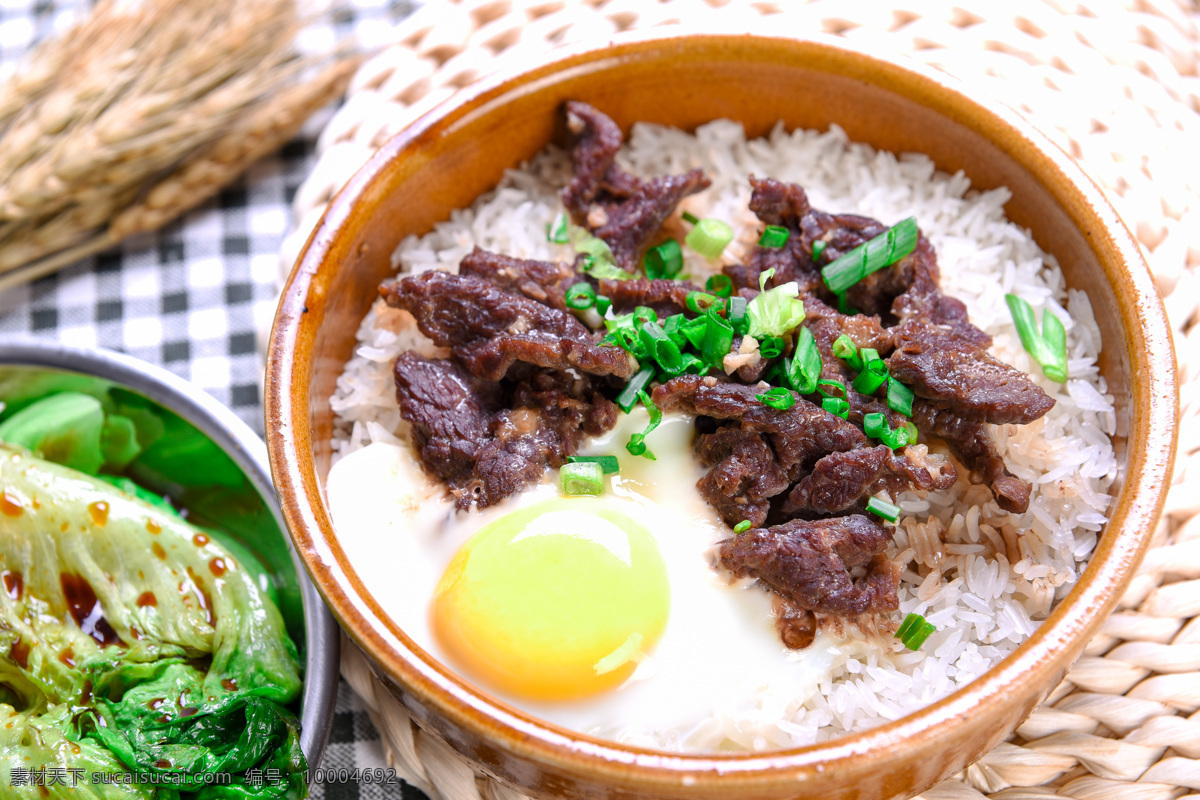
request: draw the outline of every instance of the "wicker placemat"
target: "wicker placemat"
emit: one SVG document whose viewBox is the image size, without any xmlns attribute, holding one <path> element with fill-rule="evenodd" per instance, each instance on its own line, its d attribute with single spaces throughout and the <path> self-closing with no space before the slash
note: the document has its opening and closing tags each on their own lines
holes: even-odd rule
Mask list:
<svg viewBox="0 0 1200 800">
<path fill-rule="evenodd" d="M 910 0 L 886 4 L 869 0 L 522 0 L 431 0 L 401 28 L 402 39 L 360 68 L 344 105 L 323 131 L 318 164 L 294 200 L 298 227 L 283 248 L 281 263 L 288 267 L 331 196 L 384 140 L 421 113 L 481 75 L 555 45 L 633 28 L 710 21 L 729 31 L 763 15 L 779 33 L 823 31 L 940 67 L 1020 110 L 1072 154 L 1105 189 L 1144 249 L 1166 302 L 1176 338 L 1183 412 L 1179 458 L 1164 520 L 1155 533 L 1154 546 L 1119 607 L 1063 682 L 1012 738 L 960 775 L 926 792 L 925 798 L 1053 798 L 1145 800 L 1200 796 L 1200 506 L 1200 384 L 1189 381 L 1200 369 L 1200 9 L 1183 0 Z M 435 798 L 520 800 L 521 795 L 476 776 L 453 752 L 415 727 L 401 707 L 373 678 L 356 649 L 347 647 L 342 673 L 370 707 L 398 773 Z"/>
</svg>

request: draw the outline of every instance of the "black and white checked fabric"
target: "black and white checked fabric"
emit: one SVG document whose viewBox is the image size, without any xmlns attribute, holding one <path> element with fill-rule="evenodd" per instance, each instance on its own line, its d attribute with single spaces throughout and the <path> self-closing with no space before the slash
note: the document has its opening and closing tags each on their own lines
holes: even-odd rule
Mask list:
<svg viewBox="0 0 1200 800">
<path fill-rule="evenodd" d="M 256 338 L 269 327 L 277 302 L 280 245 L 289 228 L 291 199 L 314 162 L 315 141 L 328 116 L 316 115 L 297 139 L 259 163 L 217 197 L 158 232 L 133 238 L 116 248 L 33 283 L 0 292 L 0 338 L 16 335 L 50 338 L 74 345 L 114 349 L 169 369 L 225 403 L 261 435 L 264 426 L 261 389 L 263 365 Z M 69 25 L 89 3 L 71 0 L 0 0 L 0 79 L 9 76 L 17 60 L 35 43 Z M 321 769 L 350 773 L 386 769 L 379 737 L 359 699 L 342 683 L 331 735 Z M 415 0 L 354 0 L 339 3 L 310 34 L 318 45 L 354 35 L 367 47 L 387 41 L 390 29 L 416 7 Z M 421 800 L 426 796 L 407 785 L 335 779 L 310 787 L 314 800 Z"/>
</svg>

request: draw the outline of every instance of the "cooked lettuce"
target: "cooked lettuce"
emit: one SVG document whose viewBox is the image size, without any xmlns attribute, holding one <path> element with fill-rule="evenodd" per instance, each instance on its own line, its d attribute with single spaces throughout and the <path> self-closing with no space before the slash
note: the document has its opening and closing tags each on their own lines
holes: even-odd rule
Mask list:
<svg viewBox="0 0 1200 800">
<path fill-rule="evenodd" d="M 799 288 L 795 280 L 766 290 L 766 285 L 774 274 L 774 268 L 767 270 L 760 275 L 760 293 L 749 302 L 747 309 L 749 320 L 748 334 L 759 340 L 771 336 L 784 336 L 801 324 L 805 318 L 804 302 L 799 298 Z"/>
<path fill-rule="evenodd" d="M 297 798 L 306 794 L 297 722 L 287 707 L 300 695 L 299 657 L 269 590 L 265 571 L 244 548 L 227 546 L 219 536 L 191 525 L 162 500 L 115 479 L 101 480 L 44 460 L 24 450 L 0 445 L 0 481 L 8 505 L 0 518 L 0 579 L 0 687 L 6 688 L 0 713 L 14 713 L 23 727 L 47 732 L 9 743 L 0 736 L 0 763 L 17 756 L 69 768 L 95 763 L 113 770 L 170 777 L 173 783 L 152 785 L 139 795 L 128 785 L 94 797 Z M 253 768 L 281 776 L 279 781 L 248 780 L 245 773 Z"/>
</svg>

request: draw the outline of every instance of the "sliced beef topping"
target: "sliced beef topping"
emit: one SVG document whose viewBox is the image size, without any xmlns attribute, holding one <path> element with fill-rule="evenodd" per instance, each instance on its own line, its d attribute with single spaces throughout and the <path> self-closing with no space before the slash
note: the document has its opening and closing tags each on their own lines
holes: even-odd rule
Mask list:
<svg viewBox="0 0 1200 800">
<path fill-rule="evenodd" d="M 619 199 L 629 197 L 640 187 L 640 180 L 624 171 L 615 164 L 615 157 L 624 140 L 621 130 L 610 118 L 588 104 L 574 101 L 566 104 L 567 128 L 576 139 L 571 153 L 574 166 L 574 176 L 562 193 L 563 204 L 578 222 L 585 220 L 591 206 L 598 198 Z"/>
<path fill-rule="evenodd" d="M 519 295 L 506 292 L 489 281 L 470 275 L 453 275 L 435 269 L 420 274 L 406 276 L 379 287 L 388 305 L 408 310 L 414 316 L 421 331 L 438 345 L 451 348 L 453 352 L 474 375 L 493 380 L 502 379 L 514 363 L 519 361 L 545 368 L 564 370 L 574 368 L 596 375 L 613 375 L 624 379 L 633 373 L 631 359 L 620 348 L 599 346 L 591 333 L 573 315 Z"/>
<path fill-rule="evenodd" d="M 920 429 L 944 439 L 962 463 L 990 488 L 999 506 L 1006 511 L 1022 513 L 1028 510 L 1031 487 L 1008 471 L 984 423 L 964 419 L 951 411 L 938 408 L 928 401 L 917 399 L 913 405 L 913 420 Z"/>
<path fill-rule="evenodd" d="M 573 265 L 514 258 L 476 248 L 461 260 L 459 268 L 459 275 L 472 275 L 489 281 L 507 292 L 517 293 L 560 310 L 566 310 L 565 293 L 568 288 L 582 279 Z"/>
<path fill-rule="evenodd" d="M 783 513 L 837 514 L 853 509 L 861 511 L 868 497 L 884 488 L 893 494 L 913 488 L 928 489 L 946 489 L 954 484 L 957 474 L 952 464 L 943 458 L 929 455 L 923 446 L 905 448 L 903 453 L 896 453 L 884 444 L 877 447 L 830 453 L 818 460 L 812 471 L 791 490 L 782 507 Z"/>
<path fill-rule="evenodd" d="M 898 569 L 882 555 L 891 539 L 891 531 L 862 514 L 819 520 L 794 520 L 768 528 L 753 528 L 720 543 L 720 562 L 738 577 L 754 577 L 802 609 L 848 616 L 870 612 L 891 611 L 897 608 Z"/>
<path fill-rule="evenodd" d="M 687 295 L 698 288 L 690 282 L 666 279 L 650 279 L 641 278 L 628 280 L 603 279 L 599 281 L 598 293 L 610 299 L 615 313 L 628 313 L 638 306 L 646 306 L 654 309 L 660 318 L 685 312 Z"/>
<path fill-rule="evenodd" d="M 496 382 L 478 379 L 450 360 L 428 360 L 411 352 L 399 355 L 393 367 L 401 416 L 411 424 L 418 453 L 427 469 L 445 480 L 459 507 L 489 506 L 540 478 L 547 465 L 560 466 L 575 450 L 583 434 L 598 435 L 614 426 L 618 413 L 614 404 L 595 391 L 587 378 L 574 378 L 564 373 L 541 373 L 509 390 Z"/>
<path fill-rule="evenodd" d="M 969 340 L 959 337 L 949 329 L 923 322 L 910 322 L 890 329 L 896 337 L 896 348 L 887 360 L 891 375 L 937 407 L 952 410 L 959 418 L 996 424 L 1013 423 L 1026 424 L 1043 416 L 1055 403 L 1028 375 L 996 359 Z"/>
<path fill-rule="evenodd" d="M 568 129 L 574 137 L 572 152 L 575 176 L 562 193 L 562 200 L 576 224 L 585 226 L 609 245 L 619 266 L 630 271 L 636 270 L 642 251 L 683 198 L 709 187 L 711 181 L 698 169 L 677 176 L 661 176 L 644 182 L 622 170 L 615 162 L 615 155 L 622 142 L 621 130 L 611 119 L 585 103 L 569 102 L 566 108 Z"/>
<path fill-rule="evenodd" d="M 803 292 L 815 291 L 821 278 L 811 258 L 811 242 L 806 247 L 799 224 L 803 216 L 812 212 L 805 192 L 799 185 L 751 177 L 752 193 L 749 207 L 764 224 L 785 227 L 791 234 L 782 248 L 755 247 L 746 265 L 729 265 L 723 269 L 737 288 L 758 292 L 760 275 L 773 268 L 774 274 L 767 284 L 767 289 L 795 280 Z"/>
<path fill-rule="evenodd" d="M 738 419 L 743 430 L 763 435 L 771 445 L 781 466 L 787 473 L 790 481 L 794 481 L 807 472 L 819 457 L 830 452 L 854 449 L 866 445 L 868 440 L 860 428 L 808 402 L 798 401 L 790 409 L 778 410 L 765 405 L 755 396 L 763 391 L 758 387 L 732 383 L 719 383 L 714 379 L 690 375 L 675 378 L 654 389 L 652 400 L 663 410 L 680 410 L 693 415 L 724 419 Z"/>
<path fill-rule="evenodd" d="M 789 485 L 787 472 L 779 463 L 769 443 L 758 433 L 744 430 L 737 425 L 729 425 L 710 433 L 697 436 L 695 444 L 696 453 L 701 464 L 713 468 L 696 484 L 702 495 L 728 525 L 735 525 L 744 520 L 749 520 L 756 526 L 762 525 L 768 515 L 770 498 L 785 492 Z"/>
<path fill-rule="evenodd" d="M 498 384 L 477 379 L 449 360 L 430 360 L 407 351 L 397 358 L 393 368 L 401 416 L 411 424 L 419 455 L 429 471 L 448 481 L 452 488 L 471 477 L 480 445 L 488 438 L 490 421 L 504 399 Z"/>
</svg>

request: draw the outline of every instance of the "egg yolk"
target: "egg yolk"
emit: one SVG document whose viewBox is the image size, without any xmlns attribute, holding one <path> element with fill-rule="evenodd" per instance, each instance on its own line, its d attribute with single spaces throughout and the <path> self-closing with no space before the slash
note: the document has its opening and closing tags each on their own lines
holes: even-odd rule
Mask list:
<svg viewBox="0 0 1200 800">
<path fill-rule="evenodd" d="M 450 656 L 467 672 L 500 689 L 528 698 L 557 700 L 585 697 L 619 685 L 632 673 L 642 654 L 650 650 L 664 631 L 669 609 L 669 592 L 665 566 L 652 535 L 631 517 L 592 497 L 546 501 L 502 517 L 483 528 L 457 552 L 435 590 L 431 611 L 433 631 Z"/>
</svg>

